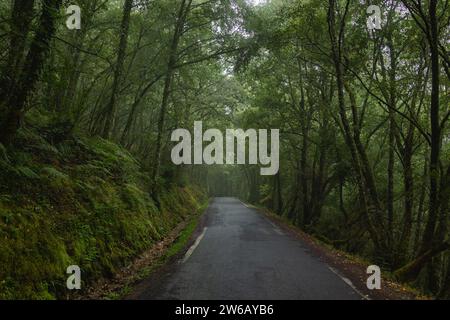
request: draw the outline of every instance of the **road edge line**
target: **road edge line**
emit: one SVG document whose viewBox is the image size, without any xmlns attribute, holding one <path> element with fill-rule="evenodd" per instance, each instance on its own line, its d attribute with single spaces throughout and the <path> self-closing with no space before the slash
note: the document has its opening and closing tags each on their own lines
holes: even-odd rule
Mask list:
<svg viewBox="0 0 450 320">
<path fill-rule="evenodd" d="M 195 250 L 200 243 L 204 236 L 208 228 L 206 227 L 205 226 L 202 232 L 196 240 L 195 242 L 188 250 L 181 261 L 181 263 L 185 263 L 188 260 Z"/>
<path fill-rule="evenodd" d="M 365 300 L 371 300 L 370 297 L 367 296 L 360 292 L 353 284 L 351 280 L 343 276 L 334 268 L 328 265 L 328 269 L 331 271 L 347 284 L 350 287 L 359 295 Z"/>
</svg>

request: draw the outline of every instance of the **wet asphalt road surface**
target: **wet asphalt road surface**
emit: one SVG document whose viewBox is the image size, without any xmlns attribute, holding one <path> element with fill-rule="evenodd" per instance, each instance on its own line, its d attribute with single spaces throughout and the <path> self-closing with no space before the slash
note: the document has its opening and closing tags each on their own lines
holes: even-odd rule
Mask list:
<svg viewBox="0 0 450 320">
<path fill-rule="evenodd" d="M 181 259 L 174 263 L 172 267 L 159 276 L 157 283 L 145 283 L 140 292 L 133 295 L 133 299 L 218 300 L 290 300 L 317 299 L 350 300 L 361 299 L 360 295 L 348 284 L 328 267 L 326 263 L 311 254 L 306 246 L 297 239 L 281 230 L 260 213 L 253 209 L 247 207 L 236 198 L 215 198 L 208 209 L 204 227 L 193 245 Z"/>
</svg>

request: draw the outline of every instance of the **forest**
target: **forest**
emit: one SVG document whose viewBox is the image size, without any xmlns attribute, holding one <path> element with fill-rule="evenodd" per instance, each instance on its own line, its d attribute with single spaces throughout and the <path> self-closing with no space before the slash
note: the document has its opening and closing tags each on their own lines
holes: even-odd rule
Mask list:
<svg viewBox="0 0 450 320">
<path fill-rule="evenodd" d="M 358 0 L 0 0 L 0 299 L 23 298 L 64 298 L 65 267 L 78 259 L 86 262 L 89 281 L 112 273 L 165 234 L 190 212 L 200 207 L 208 197 L 232 196 L 272 211 L 327 245 L 375 263 L 399 282 L 407 284 L 432 297 L 450 300 L 450 103 L 450 9 L 448 0 Z M 279 170 L 273 175 L 260 175 L 260 165 L 175 165 L 171 160 L 171 133 L 179 127 L 193 131 L 195 121 L 202 121 L 204 129 L 279 129 Z M 370 4 L 380 7 L 380 25 L 375 28 L 368 23 Z M 70 28 L 71 4 L 80 7 L 80 26 Z"/>
</svg>

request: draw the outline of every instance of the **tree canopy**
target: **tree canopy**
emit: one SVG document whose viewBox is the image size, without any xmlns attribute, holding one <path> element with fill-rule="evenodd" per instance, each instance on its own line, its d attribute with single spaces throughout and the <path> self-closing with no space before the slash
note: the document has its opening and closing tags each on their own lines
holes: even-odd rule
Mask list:
<svg viewBox="0 0 450 320">
<path fill-rule="evenodd" d="M 34 130 L 55 146 L 77 136 L 95 136 L 121 145 L 141 162 L 149 177 L 148 192 L 159 205 L 161 192 L 173 184 L 197 184 L 205 187 L 211 196 L 237 196 L 270 209 L 330 245 L 368 259 L 390 271 L 401 281 L 409 282 L 436 296 L 450 298 L 450 250 L 449 228 L 450 170 L 449 87 L 450 81 L 449 34 L 450 11 L 448 1 L 427 0 L 423 1 L 278 0 L 264 1 L 227 0 L 81 0 L 71 2 L 59 0 L 0 0 L 0 141 L 2 148 L 17 148 L 21 130 Z M 171 162 L 171 133 L 178 128 L 193 130 L 194 121 L 203 121 L 204 128 L 280 129 L 280 171 L 272 176 L 261 176 L 259 165 L 176 165 Z M 81 10 L 81 28 L 72 30 L 66 26 L 68 4 L 77 4 Z M 381 8 L 381 29 L 370 29 L 367 23 L 369 4 Z"/>
</svg>

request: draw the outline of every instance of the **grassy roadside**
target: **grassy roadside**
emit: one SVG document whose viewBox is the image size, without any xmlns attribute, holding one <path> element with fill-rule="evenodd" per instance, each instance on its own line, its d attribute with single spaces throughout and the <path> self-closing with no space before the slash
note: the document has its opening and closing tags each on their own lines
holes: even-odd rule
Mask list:
<svg viewBox="0 0 450 320">
<path fill-rule="evenodd" d="M 209 200 L 200 206 L 196 212 L 185 221 L 181 223 L 173 230 L 173 234 L 169 234 L 166 240 L 168 240 L 161 252 L 159 256 L 151 261 L 147 261 L 147 265 L 141 268 L 128 278 L 124 284 L 119 289 L 109 293 L 103 298 L 109 300 L 119 300 L 124 298 L 131 293 L 135 285 L 141 281 L 149 277 L 159 269 L 168 263 L 181 256 L 186 250 L 190 243 L 203 215 L 209 204 Z"/>
<path fill-rule="evenodd" d="M 121 146 L 98 137 L 72 136 L 63 141 L 55 143 L 34 129 L 21 130 L 13 147 L 0 148 L 0 300 L 23 299 L 37 300 L 74 299 L 88 295 L 87 289 L 102 279 L 108 279 L 105 284 L 121 270 L 127 267 L 143 253 L 163 241 L 176 227 L 190 218 L 208 198 L 199 186 L 162 183 L 160 189 L 160 206 L 156 205 L 148 191 L 150 176 L 139 160 Z M 66 286 L 67 275 L 66 271 L 69 265 L 78 265 L 82 273 L 81 291 L 69 291 Z"/>
<path fill-rule="evenodd" d="M 170 259 L 175 256 L 183 250 L 186 246 L 191 238 L 199 223 L 200 218 L 206 209 L 209 204 L 204 204 L 194 216 L 190 220 L 185 229 L 183 229 L 179 236 L 176 240 L 167 250 L 165 254 L 161 259 L 161 264 L 165 263 Z"/>
</svg>

